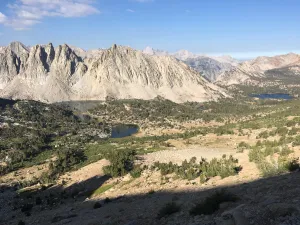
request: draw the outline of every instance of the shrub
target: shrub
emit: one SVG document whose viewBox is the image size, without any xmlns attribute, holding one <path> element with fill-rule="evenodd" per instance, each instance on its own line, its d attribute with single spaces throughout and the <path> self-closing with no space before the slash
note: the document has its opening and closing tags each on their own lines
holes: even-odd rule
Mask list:
<svg viewBox="0 0 300 225">
<path fill-rule="evenodd" d="M 290 120 L 286 122 L 286 126 L 288 127 L 292 127 L 296 125 L 298 123 L 296 121 Z"/>
<path fill-rule="evenodd" d="M 275 133 L 279 135 L 284 136 L 288 133 L 288 129 L 285 127 L 279 127 L 281 128 L 277 128 L 275 132 Z"/>
<path fill-rule="evenodd" d="M 221 117 L 217 117 L 215 120 L 215 121 L 220 123 L 224 122 L 224 119 Z"/>
<path fill-rule="evenodd" d="M 206 173 L 208 177 L 221 176 L 221 178 L 224 178 L 229 176 L 236 175 L 239 171 L 237 166 L 238 160 L 233 158 L 232 156 L 229 156 L 228 160 L 226 155 L 223 155 L 222 159 L 213 158 L 208 164 L 205 160 L 200 161 L 201 171 Z"/>
<path fill-rule="evenodd" d="M 245 149 L 250 148 L 250 145 L 243 141 L 244 142 L 241 142 L 238 144 L 238 148 L 241 149 Z"/>
<path fill-rule="evenodd" d="M 300 167 L 299 162 L 299 158 L 297 158 L 290 160 L 287 164 L 287 166 L 286 166 L 289 171 L 292 172 L 299 169 Z"/>
<path fill-rule="evenodd" d="M 234 134 L 234 131 L 232 129 L 226 128 L 224 125 L 223 127 L 219 127 L 215 129 L 215 134 L 219 135 Z"/>
<path fill-rule="evenodd" d="M 276 130 L 273 130 L 269 132 L 269 136 L 275 136 L 276 134 Z"/>
<path fill-rule="evenodd" d="M 56 177 L 52 174 L 50 174 L 51 172 L 50 170 L 49 173 L 45 172 L 42 173 L 40 177 L 40 181 L 42 184 L 46 184 L 53 183 L 55 178 Z"/>
<path fill-rule="evenodd" d="M 256 146 L 261 146 L 262 144 L 262 142 L 260 140 L 256 142 Z"/>
<path fill-rule="evenodd" d="M 262 138 L 267 139 L 269 136 L 269 132 L 268 131 L 264 131 L 260 133 L 257 137 L 258 138 Z"/>
<path fill-rule="evenodd" d="M 96 202 L 93 207 L 95 209 L 101 208 L 102 206 L 102 204 L 100 202 Z"/>
<path fill-rule="evenodd" d="M 299 146 L 300 144 L 300 135 L 297 135 L 294 140 L 293 142 L 293 146 Z"/>
<path fill-rule="evenodd" d="M 290 149 L 286 146 L 284 146 L 280 152 L 280 154 L 279 152 L 280 156 L 287 156 L 291 154 L 292 152 L 293 154 L 293 150 Z"/>
<path fill-rule="evenodd" d="M 150 190 L 148 193 L 150 195 L 152 195 L 156 192 L 154 190 Z"/>
<path fill-rule="evenodd" d="M 263 162 L 267 156 L 271 156 L 276 153 L 279 153 L 279 155 L 284 156 L 286 156 L 292 153 L 294 151 L 290 150 L 287 146 L 282 147 L 281 151 L 280 148 L 281 147 L 276 147 L 276 142 L 264 142 L 259 146 L 254 146 L 250 151 L 248 155 L 249 157 L 249 161 L 252 162 L 257 162 L 255 163 Z"/>
<path fill-rule="evenodd" d="M 82 162 L 87 159 L 83 151 L 79 149 L 70 149 L 66 148 L 66 149 L 59 150 L 57 153 L 58 159 L 52 164 L 50 164 L 50 169 L 49 167 L 50 174 L 54 175 L 63 173 L 69 171 L 73 166 Z"/>
<path fill-rule="evenodd" d="M 174 202 L 170 202 L 172 203 L 168 203 L 163 207 L 159 210 L 158 215 L 157 214 L 158 219 L 160 219 L 166 216 L 168 216 L 175 213 L 179 212 L 181 208 L 180 205 L 179 205 Z"/>
<path fill-rule="evenodd" d="M 206 182 L 207 180 L 206 174 L 203 172 L 200 174 L 200 183 L 202 184 Z"/>
<path fill-rule="evenodd" d="M 107 197 L 104 199 L 104 203 L 107 204 L 111 202 L 111 199 Z"/>
<path fill-rule="evenodd" d="M 274 151 L 279 151 L 279 149 L 277 148 L 269 147 L 269 146 L 265 148 L 264 151 L 261 152 L 264 157 L 267 156 L 272 155 L 276 152 Z"/>
<path fill-rule="evenodd" d="M 104 173 L 113 177 L 123 176 L 125 175 L 133 169 L 134 162 L 136 153 L 134 150 L 130 150 L 126 149 L 128 150 L 110 151 L 105 154 L 105 158 L 109 160 L 110 161 L 110 165 L 103 168 L 104 169 Z"/>
<path fill-rule="evenodd" d="M 143 170 L 142 169 L 140 166 L 135 166 L 131 172 L 130 170 L 130 176 L 131 174 L 132 178 L 139 178 L 141 175 Z"/>
<path fill-rule="evenodd" d="M 238 200 L 238 198 L 234 195 L 232 193 L 226 192 L 223 190 L 224 191 L 219 191 L 208 197 L 202 202 L 193 207 L 190 211 L 190 214 L 195 216 L 196 215 L 210 215 L 217 211 L 219 208 L 221 203 L 226 202 L 234 202 Z"/>
<path fill-rule="evenodd" d="M 264 161 L 257 162 L 257 166 L 262 175 L 265 177 L 273 176 L 278 174 L 277 165 L 276 167 L 275 162 L 273 163 L 267 162 L 266 160 L 262 160 Z"/>
<path fill-rule="evenodd" d="M 240 167 L 237 166 L 238 161 L 231 156 L 227 157 L 225 154 L 221 159 L 214 158 L 209 163 L 207 160 L 202 158 L 198 164 L 196 161 L 197 160 L 194 156 L 189 162 L 186 160 L 183 161 L 181 166 L 178 165 L 171 162 L 167 163 L 163 163 L 155 162 L 153 166 L 161 171 L 161 175 L 165 175 L 174 173 L 182 179 L 193 180 L 200 176 L 201 182 L 206 181 L 208 177 L 220 176 L 223 178 L 233 175 L 235 175 L 240 171 Z"/>
<path fill-rule="evenodd" d="M 292 143 L 294 139 L 292 137 L 288 137 L 284 136 L 280 138 L 278 144 L 281 145 L 285 144 Z"/>
<path fill-rule="evenodd" d="M 289 130 L 288 135 L 292 136 L 297 134 L 299 130 L 300 129 L 298 129 L 294 127 L 293 126 L 291 130 Z"/>
<path fill-rule="evenodd" d="M 40 180 L 42 184 L 47 184 L 55 182 L 56 178 L 63 173 L 64 173 L 71 170 L 75 166 L 82 162 L 86 160 L 86 157 L 83 151 L 79 149 L 70 149 L 66 148 L 57 152 L 57 160 L 49 164 L 49 171 L 47 172 L 43 172 L 41 175 Z"/>
<path fill-rule="evenodd" d="M 277 160 L 273 159 L 269 162 L 265 160 L 260 162 L 257 164 L 258 168 L 261 172 L 264 177 L 266 177 L 278 175 L 286 172 L 290 172 L 298 169 L 299 167 L 299 163 L 298 159 L 291 159 L 285 156 L 280 156 Z"/>
</svg>

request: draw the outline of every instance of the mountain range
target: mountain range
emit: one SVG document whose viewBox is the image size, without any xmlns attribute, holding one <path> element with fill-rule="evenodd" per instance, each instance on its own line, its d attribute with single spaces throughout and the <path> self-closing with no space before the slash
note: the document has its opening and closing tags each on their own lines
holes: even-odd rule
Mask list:
<svg viewBox="0 0 300 225">
<path fill-rule="evenodd" d="M 206 80 L 197 72 L 182 62 L 170 56 L 159 56 L 146 54 L 128 47 L 114 45 L 108 49 L 100 49 L 87 52 L 78 48 L 72 47 L 65 44 L 54 47 L 51 43 L 47 45 L 36 45 L 32 47 L 27 47 L 21 43 L 17 42 L 13 42 L 8 46 L 1 48 L 0 55 L 0 97 L 18 99 L 32 99 L 47 102 L 54 102 L 74 100 L 104 100 L 108 98 L 119 99 L 137 98 L 142 99 L 150 99 L 160 96 L 176 102 L 194 101 L 198 102 L 212 100 L 228 96 L 224 90 Z"/>
<path fill-rule="evenodd" d="M 229 96 L 226 86 L 239 85 L 255 85 L 259 86 L 268 85 L 289 84 L 293 85 L 297 84 L 300 73 L 300 55 L 292 53 L 271 57 L 262 56 L 248 61 L 240 62 L 228 56 L 216 57 L 200 55 L 183 50 L 174 53 L 158 50 L 148 47 L 142 51 L 136 50 L 129 47 L 114 45 L 108 49 L 98 49 L 86 51 L 77 47 L 70 46 L 66 44 L 55 47 L 51 44 L 28 47 L 19 42 L 13 42 L 7 46 L 0 47 L 0 97 L 16 99 L 31 99 L 46 102 L 54 102 L 76 100 L 134 99 L 152 99 L 158 96 L 177 102 L 194 101 L 200 102 L 213 100 Z"/>
<path fill-rule="evenodd" d="M 258 57 L 252 60 L 246 61 L 241 63 L 237 66 L 228 71 L 226 71 L 220 75 L 217 79 L 216 84 L 226 86 L 242 84 L 262 85 L 266 82 L 275 82 L 279 79 L 284 79 L 295 76 L 299 76 L 300 55 L 292 53 L 271 57 L 264 56 Z M 277 76 L 277 79 L 273 79 Z"/>
<path fill-rule="evenodd" d="M 182 61 L 188 65 L 192 68 L 199 72 L 210 81 L 215 81 L 222 73 L 230 70 L 234 67 L 238 65 L 239 61 L 235 59 L 230 56 L 209 56 L 200 54 L 196 54 L 185 50 L 180 50 L 174 53 L 169 53 L 166 51 L 160 50 L 156 50 L 150 47 L 146 47 L 143 51 L 143 53 L 151 55 L 164 56 L 172 56 Z"/>
<path fill-rule="evenodd" d="M 233 58 L 230 56 L 210 56 L 192 53 L 186 50 L 181 50 L 172 54 L 162 50 L 155 50 L 150 47 L 148 47 L 143 51 L 145 54 L 156 55 L 172 56 L 185 63 L 192 68 L 197 71 L 208 80 L 220 86 L 243 85 L 273 86 L 276 85 L 299 83 L 297 78 L 300 74 L 300 56 L 294 53 L 292 53 L 270 57 L 262 56 L 246 61 L 242 62 Z"/>
</svg>

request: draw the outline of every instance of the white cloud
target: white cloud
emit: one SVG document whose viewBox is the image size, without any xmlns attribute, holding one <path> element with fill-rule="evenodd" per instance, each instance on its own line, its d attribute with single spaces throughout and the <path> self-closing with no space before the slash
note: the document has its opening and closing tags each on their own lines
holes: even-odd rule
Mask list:
<svg viewBox="0 0 300 225">
<path fill-rule="evenodd" d="M 136 12 L 135 11 L 131 9 L 127 9 L 126 11 L 132 13 Z"/>
<path fill-rule="evenodd" d="M 13 4 L 9 4 L 8 7 L 12 13 L 9 17 L 4 15 L 0 11 L 0 23 L 13 27 L 18 30 L 27 28 L 33 25 L 41 22 L 43 18 L 48 17 L 64 17 L 68 18 L 75 17 L 83 17 L 88 16 L 94 14 L 100 13 L 100 11 L 93 5 L 94 1 L 92 0 L 16 0 Z"/>
<path fill-rule="evenodd" d="M 0 23 L 5 23 L 6 22 L 7 18 L 4 14 L 0 12 Z"/>
</svg>

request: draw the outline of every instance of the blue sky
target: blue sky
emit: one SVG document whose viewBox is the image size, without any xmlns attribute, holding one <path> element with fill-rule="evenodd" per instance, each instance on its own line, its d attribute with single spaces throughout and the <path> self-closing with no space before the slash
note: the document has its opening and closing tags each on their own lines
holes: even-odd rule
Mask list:
<svg viewBox="0 0 300 225">
<path fill-rule="evenodd" d="M 293 52 L 300 52 L 300 0 L 294 0 L 152 0 L 0 0 L 0 45 L 5 45 L 14 40 L 20 41 L 27 45 L 42 44 L 51 42 L 55 45 L 66 43 L 87 49 L 98 48 L 108 48 L 114 43 L 130 46 L 137 49 L 142 49 L 148 46 L 173 52 L 184 49 L 194 52 L 214 55 L 229 54 L 239 58 L 249 58 L 259 55 L 272 55 Z"/>
</svg>

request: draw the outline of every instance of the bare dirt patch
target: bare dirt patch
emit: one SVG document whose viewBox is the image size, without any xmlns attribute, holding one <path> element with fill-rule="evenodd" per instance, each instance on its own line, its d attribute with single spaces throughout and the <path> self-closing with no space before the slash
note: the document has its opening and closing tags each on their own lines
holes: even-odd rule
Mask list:
<svg viewBox="0 0 300 225">
<path fill-rule="evenodd" d="M 190 158 L 195 157 L 198 159 L 204 158 L 210 160 L 213 158 L 220 158 L 224 154 L 228 155 L 235 154 L 236 151 L 234 149 L 220 148 L 208 148 L 196 146 L 188 146 L 190 147 L 186 149 L 176 150 L 167 150 L 150 153 L 144 156 L 143 156 L 145 165 L 149 165 L 152 164 L 157 161 L 164 163 L 172 162 L 174 163 L 181 164 L 182 161 L 192 159 Z"/>
</svg>

